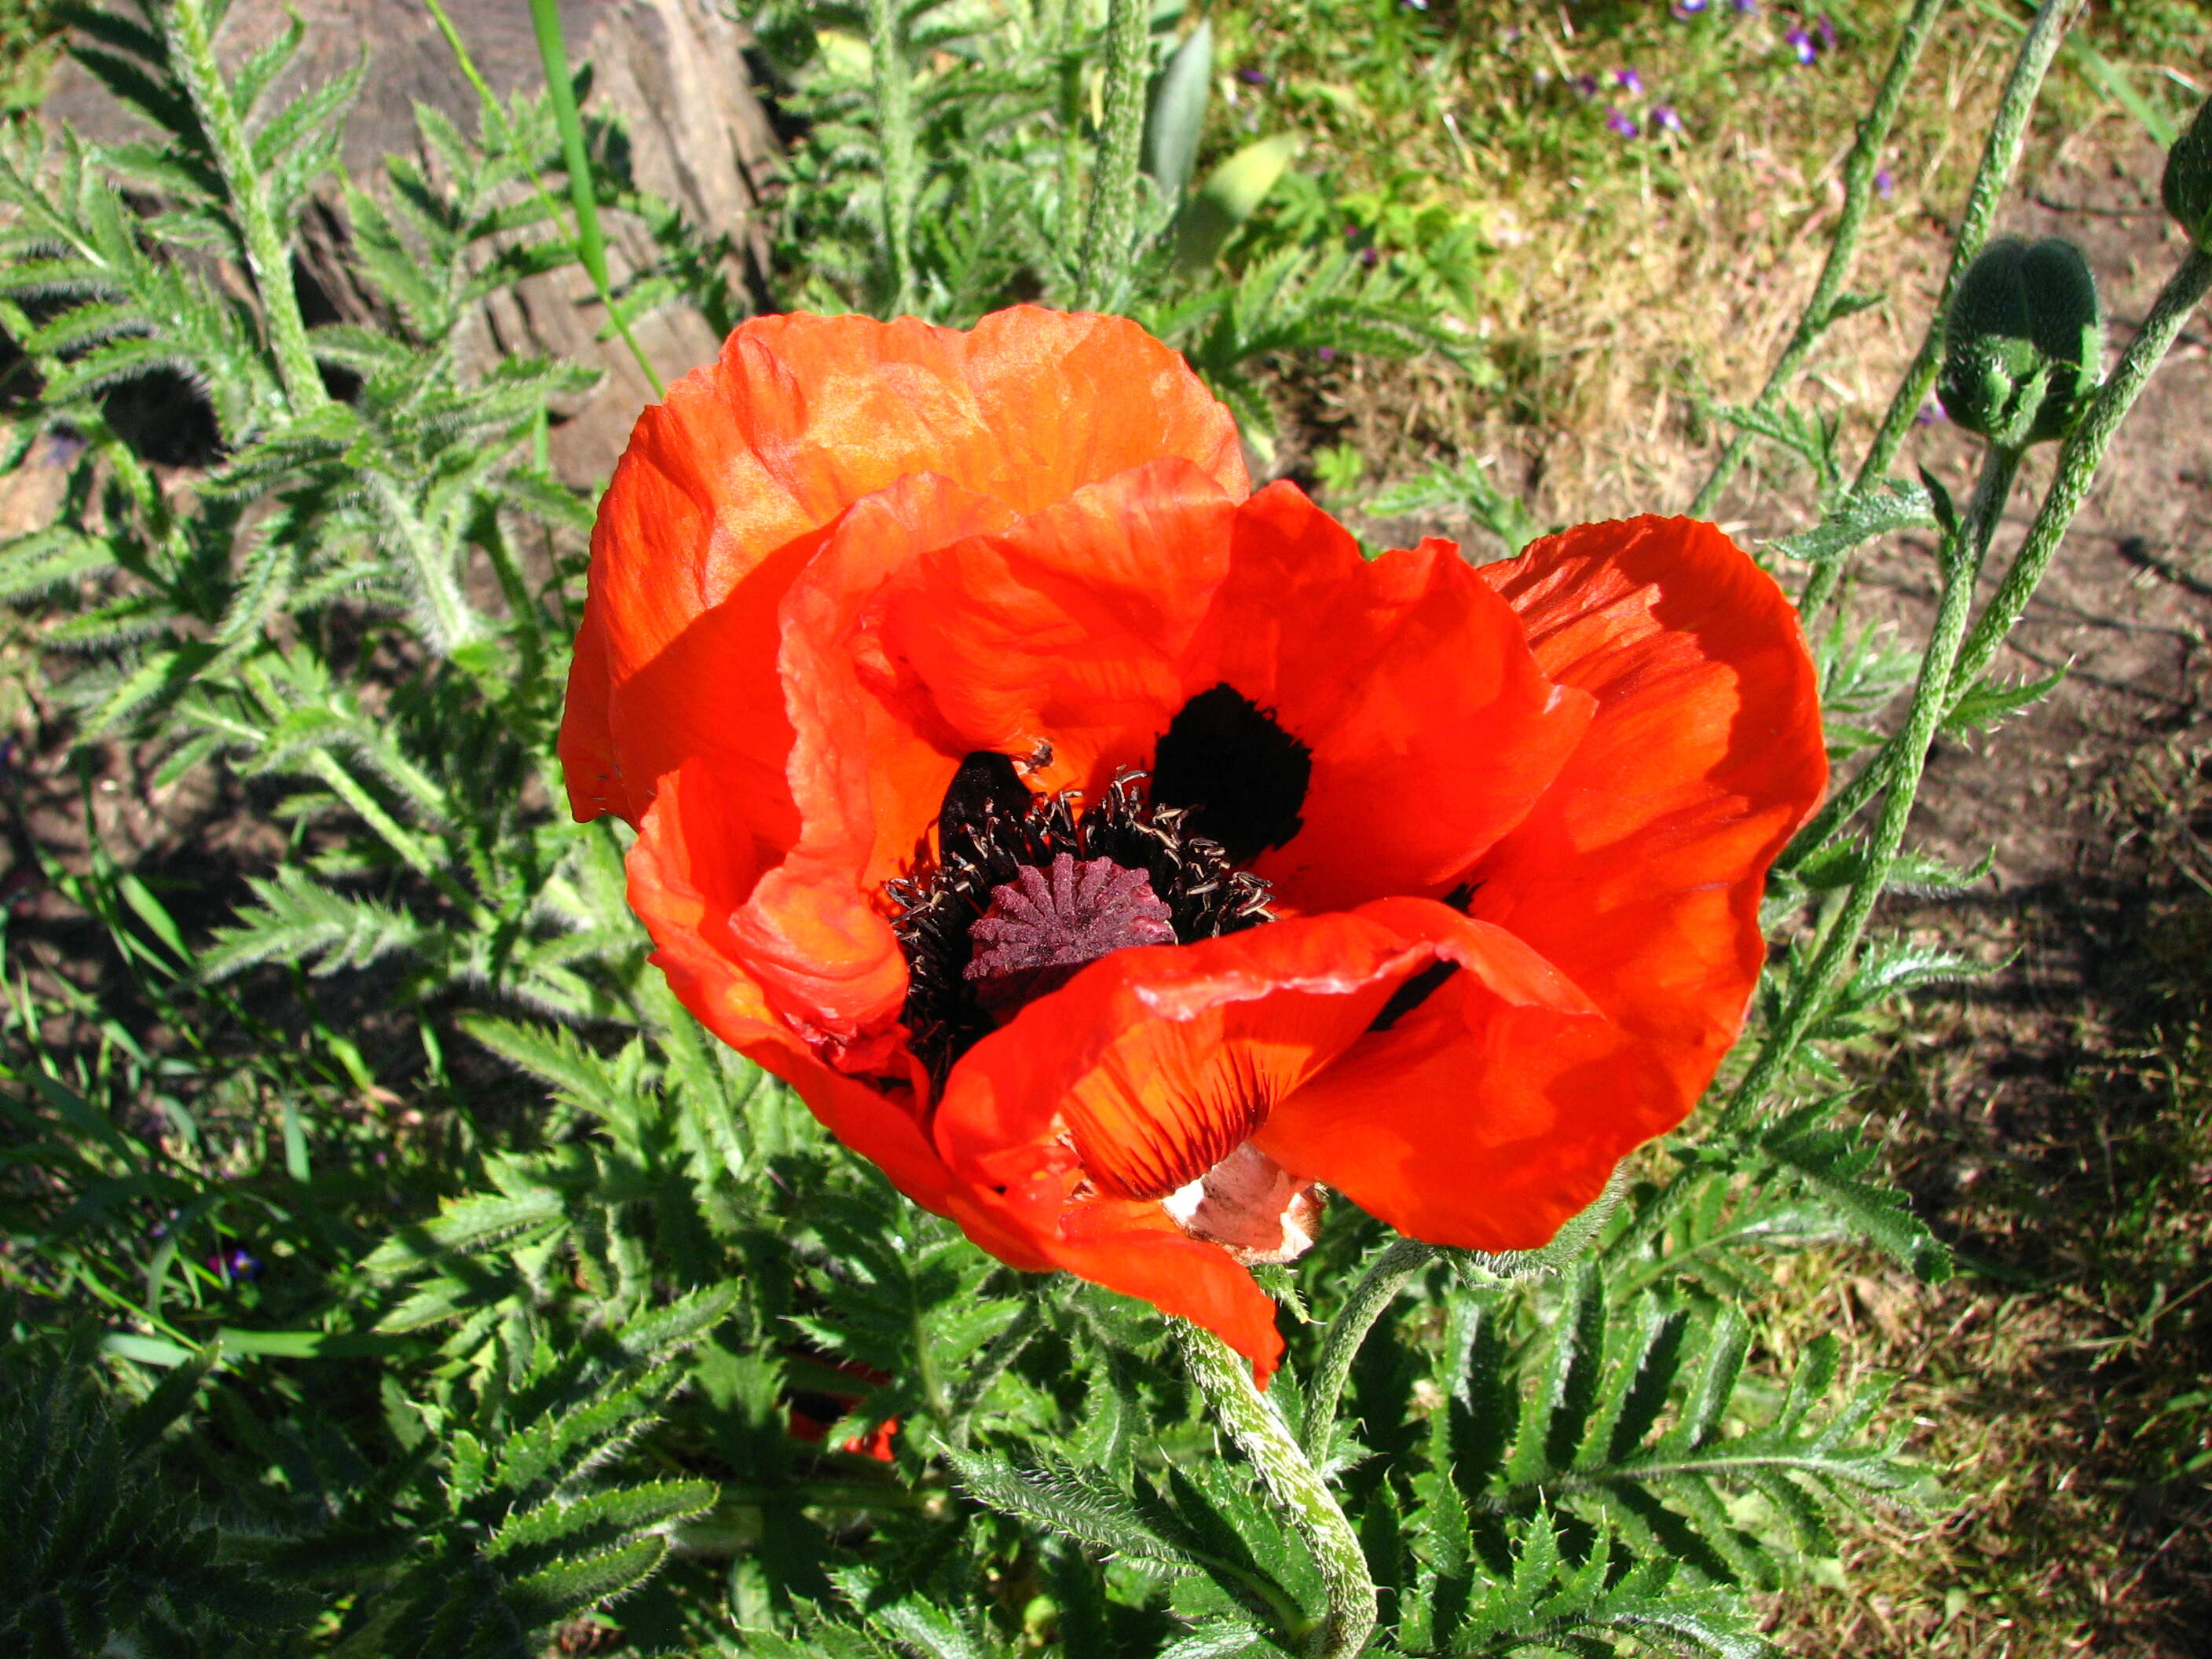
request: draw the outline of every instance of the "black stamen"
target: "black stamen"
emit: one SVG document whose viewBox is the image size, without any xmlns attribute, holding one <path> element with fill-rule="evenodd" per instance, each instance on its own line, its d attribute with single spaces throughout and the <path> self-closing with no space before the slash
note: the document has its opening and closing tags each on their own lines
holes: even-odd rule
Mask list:
<svg viewBox="0 0 2212 1659">
<path fill-rule="evenodd" d="M 965 761 L 945 797 L 934 855 L 921 848 L 912 874 L 887 884 L 896 912 L 891 921 L 910 970 L 903 1016 L 912 1048 L 940 1085 L 957 1057 L 1027 1000 L 978 999 L 989 970 L 971 979 L 968 971 L 979 953 L 1006 941 L 976 936 L 976 927 L 992 910 L 998 889 L 1019 883 L 1024 870 L 1048 872 L 1062 854 L 1082 865 L 1103 860 L 1144 877 L 1179 944 L 1218 936 L 1272 921 L 1266 880 L 1233 869 L 1218 843 L 1189 833 L 1182 811 L 1147 804 L 1140 772 L 1117 775 L 1097 803 L 1085 809 L 1073 791 L 1043 799 L 1029 795 L 1004 757 L 973 754 Z M 1040 980 L 1030 997 L 1053 989 Z"/>
<path fill-rule="evenodd" d="M 1234 862 L 1246 862 L 1267 848 L 1283 846 L 1303 827 L 1300 811 L 1311 777 L 1311 750 L 1278 723 L 1272 710 L 1264 710 L 1224 683 L 1187 701 L 1158 742 L 1153 776 L 1153 799 L 1163 805 L 1188 808 L 1194 831 L 1219 842 Z"/>
</svg>

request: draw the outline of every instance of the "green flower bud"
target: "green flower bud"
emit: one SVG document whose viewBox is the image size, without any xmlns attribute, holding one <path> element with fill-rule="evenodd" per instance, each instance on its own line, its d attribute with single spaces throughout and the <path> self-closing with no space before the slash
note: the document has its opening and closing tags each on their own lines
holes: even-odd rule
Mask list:
<svg viewBox="0 0 2212 1659">
<path fill-rule="evenodd" d="M 2197 248 L 2212 253 L 2212 99 L 2208 99 L 2170 149 L 2163 177 L 2162 195 L 2165 206 Z"/>
<path fill-rule="evenodd" d="M 2056 237 L 2029 244 L 2019 238 L 1996 240 L 1970 265 L 1960 283 L 1945 328 L 1944 355 L 1937 392 L 1951 420 L 1998 446 L 2014 449 L 2063 436 L 2094 392 L 2101 373 L 2104 319 L 2094 279 L 2075 246 Z"/>
</svg>

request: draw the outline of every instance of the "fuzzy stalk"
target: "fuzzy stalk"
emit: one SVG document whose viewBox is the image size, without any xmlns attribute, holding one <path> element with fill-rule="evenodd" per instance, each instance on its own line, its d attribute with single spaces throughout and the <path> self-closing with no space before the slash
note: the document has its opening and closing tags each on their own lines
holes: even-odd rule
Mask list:
<svg viewBox="0 0 2212 1659">
<path fill-rule="evenodd" d="M 1437 1253 L 1437 1247 L 1401 1237 L 1377 1255 L 1334 1316 L 1323 1336 L 1320 1358 L 1308 1387 L 1303 1421 L 1304 1449 L 1310 1459 L 1319 1461 L 1326 1455 L 1331 1431 L 1352 1366 L 1370 1331 L 1395 1297 Z"/>
<path fill-rule="evenodd" d="M 1322 1615 L 1295 1633 L 1304 1659 L 1348 1659 L 1362 1650 L 1376 1620 L 1376 1592 L 1357 1537 L 1334 1497 L 1271 1401 L 1254 1384 L 1249 1363 L 1205 1328 L 1179 1319 L 1171 1321 L 1190 1375 L 1202 1393 L 1216 1423 L 1250 1462 L 1271 1499 L 1311 1553 L 1326 1589 Z"/>
<path fill-rule="evenodd" d="M 1139 161 L 1145 114 L 1149 10 L 1139 0 L 1114 0 L 1109 15 L 1106 96 L 1103 124 L 1085 230 L 1079 262 L 1078 306 L 1091 309 L 1111 302 L 1122 283 L 1134 234 L 1140 183 Z"/>
<path fill-rule="evenodd" d="M 915 303 L 915 277 L 913 253 L 914 210 L 919 185 L 913 96 L 913 79 L 900 27 L 897 0 L 868 0 L 872 76 L 882 165 L 881 185 L 884 234 L 892 275 L 891 313 L 910 313 Z"/>
<path fill-rule="evenodd" d="M 261 173 L 254 162 L 242 115 L 215 58 L 211 25 L 203 0 L 175 0 L 167 13 L 167 34 L 176 67 L 206 133 L 232 204 L 238 214 L 246 262 L 255 287 L 281 383 L 294 416 L 306 415 L 331 401 L 314 359 L 295 290 L 288 241 L 271 216 Z"/>
<path fill-rule="evenodd" d="M 1998 589 L 1966 639 L 1950 678 L 1949 706 L 1954 707 L 1988 669 L 2002 643 L 2020 620 L 2069 528 L 2121 424 L 2195 310 L 2212 288 L 2212 254 L 2192 250 L 2165 285 L 2142 326 L 2063 445 L 2052 481 L 2026 539 Z M 1793 867 L 1821 845 L 1885 787 L 1896 771 L 1904 747 L 1902 732 L 1882 746 L 1792 842 L 1778 863 L 1784 869 Z"/>
<path fill-rule="evenodd" d="M 2024 37 L 1989 133 L 1954 241 L 1953 258 L 1915 356 L 1901 380 L 1851 489 L 1854 495 L 1881 487 L 1939 372 L 1945 321 L 1960 279 L 1984 246 L 2000 202 L 2021 158 L 2028 122 L 2051 64 L 2086 0 L 2045 0 Z M 1816 566 L 1800 597 L 1798 609 L 1809 625 L 1826 607 L 1845 573 L 1850 556 L 1846 554 Z"/>
<path fill-rule="evenodd" d="M 1976 588 L 1990 539 L 2019 472 L 2022 451 L 1990 445 L 1966 513 L 1942 550 L 1942 592 L 1905 722 L 1894 740 L 1899 757 L 1860 873 L 1793 992 L 1778 1027 L 1770 1033 L 1720 1115 L 1717 1127 L 1723 1133 L 1742 1127 L 1817 1020 L 1831 988 L 1850 961 L 1899 852 L 1927 756 L 1952 704 L 1950 690 Z"/>
<path fill-rule="evenodd" d="M 1820 338 L 1837 319 L 1836 308 L 1872 201 L 1879 159 L 1927 40 L 1945 7 L 1946 0 L 1917 0 L 1901 30 L 1891 61 L 1843 168 L 1844 200 L 1825 264 L 1792 333 L 1751 408 L 1754 423 L 1741 426 L 1715 464 L 1689 508 L 1690 517 L 1706 518 L 1739 465 L 1754 436 L 1753 425 L 1765 425 Z"/>
</svg>

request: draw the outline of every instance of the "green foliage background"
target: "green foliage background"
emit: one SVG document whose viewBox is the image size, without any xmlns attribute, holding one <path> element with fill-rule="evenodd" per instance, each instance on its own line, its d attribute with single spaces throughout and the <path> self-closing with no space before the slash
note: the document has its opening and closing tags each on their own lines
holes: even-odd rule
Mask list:
<svg viewBox="0 0 2212 1659">
<path fill-rule="evenodd" d="M 0 323 L 37 374 L 9 460 L 58 435 L 78 446 L 59 520 L 0 550 L 0 596 L 38 618 L 50 685 L 82 746 L 117 740 L 275 828 L 281 854 L 165 870 L 43 854 L 46 878 L 95 929 L 90 987 L 9 958 L 0 1196 L 12 1319 L 0 1407 L 0 1637 L 31 1652 L 530 1656 L 591 1639 L 641 1652 L 1219 1658 L 1304 1650 L 1323 1592 L 1310 1548 L 1217 1434 L 1157 1314 L 1091 1286 L 1006 1270 L 829 1144 L 790 1092 L 705 1037 L 666 993 L 623 902 L 622 830 L 568 823 L 552 750 L 592 507 L 546 467 L 548 406 L 591 371 L 540 360 L 467 370 L 458 335 L 486 295 L 576 258 L 558 113 L 546 98 L 486 105 L 472 131 L 422 111 L 431 166 L 343 184 L 355 269 L 386 326 L 307 325 L 291 285 L 283 231 L 331 172 L 353 78 L 279 107 L 262 96 L 300 41 L 296 29 L 228 80 L 215 69 L 208 0 L 83 18 L 76 50 L 156 136 L 108 147 L 22 121 L 0 148 Z M 1528 1259 L 1393 1254 L 1378 1225 L 1339 1205 L 1321 1247 L 1270 1283 L 1288 1310 L 1292 1356 L 1270 1398 L 1332 1484 L 1383 1595 L 1377 1654 L 1765 1653 L 1751 1600 L 1832 1555 L 1835 1514 L 1941 1500 L 1838 1336 L 1796 1345 L 1761 1322 L 1776 1266 L 1791 1253 L 1858 1239 L 1935 1278 L 1947 1254 L 1884 1184 L 1832 1055 L 1915 987 L 1974 969 L 1936 951 L 1879 940 L 1830 975 L 1818 951 L 1846 903 L 1887 884 L 1974 878 L 1883 853 L 1839 817 L 1777 873 L 1767 914 L 1778 939 L 1754 1087 L 1647 1154 L 1559 1246 Z M 1282 150 L 1205 130 L 1178 13 L 1138 36 L 1150 98 L 1143 179 L 1112 178 L 1103 8 L 874 3 L 770 13 L 760 34 L 808 142 L 792 165 L 781 234 L 790 304 L 907 310 L 961 324 L 1015 295 L 1119 306 L 1181 347 L 1264 444 L 1271 367 L 1305 352 L 1433 353 L 1481 374 L 1463 326 L 1471 233 L 1446 222 L 1372 258 L 1297 217 Z M 1926 487 L 1847 491 L 1836 430 L 1785 406 L 1742 418 L 1824 489 L 1823 525 L 1784 553 L 1819 563 L 1948 511 Z M 650 225 L 665 255 L 613 301 L 739 314 L 695 229 L 633 187 L 598 125 L 586 203 Z M 1838 754 L 1885 750 L 1884 717 L 1930 668 L 1838 617 L 1816 634 Z M 210 463 L 180 490 L 117 416 L 117 393 L 158 375 L 192 389 L 213 422 Z M 1453 505 L 1517 546 L 1534 526 L 1472 466 L 1407 483 L 1386 510 Z M 1336 1393 L 1317 1386 L 1344 1332 L 1328 1322 L 1386 1267 L 1382 1316 Z M 2046 689 L 1970 683 L 1946 708 L 1954 732 L 2013 715 Z"/>
</svg>

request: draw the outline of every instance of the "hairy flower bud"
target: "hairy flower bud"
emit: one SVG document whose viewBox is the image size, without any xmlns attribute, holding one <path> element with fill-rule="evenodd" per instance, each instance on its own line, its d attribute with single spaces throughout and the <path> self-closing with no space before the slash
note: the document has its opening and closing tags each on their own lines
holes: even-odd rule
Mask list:
<svg viewBox="0 0 2212 1659">
<path fill-rule="evenodd" d="M 2005 448 L 2062 437 L 2094 390 L 2101 369 L 2104 325 L 2094 279 L 2076 247 L 2056 237 L 2031 244 L 2014 237 L 1995 241 L 1971 264 L 1960 284 L 1947 323 L 1939 396 L 1952 421 Z"/>
<path fill-rule="evenodd" d="M 2172 146 L 2163 176 L 2162 197 L 2165 206 L 2197 248 L 2212 252 L 2212 99 L 2208 99 Z"/>
</svg>

